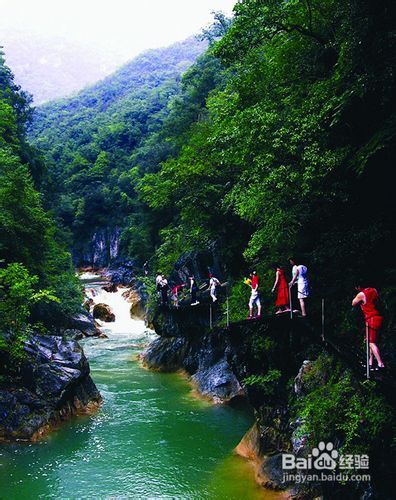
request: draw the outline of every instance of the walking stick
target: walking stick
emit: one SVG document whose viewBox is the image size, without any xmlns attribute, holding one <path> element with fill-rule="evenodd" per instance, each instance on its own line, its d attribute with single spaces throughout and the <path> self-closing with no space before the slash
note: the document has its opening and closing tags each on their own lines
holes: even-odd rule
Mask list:
<svg viewBox="0 0 396 500">
<path fill-rule="evenodd" d="M 366 323 L 366 375 L 368 381 L 370 378 L 369 358 L 369 327 Z"/>
<path fill-rule="evenodd" d="M 210 319 L 209 317 L 210 321 L 210 329 L 212 329 L 212 304 L 210 304 Z"/>
<path fill-rule="evenodd" d="M 293 319 L 293 315 L 292 298 L 292 288 L 293 287 L 289 286 L 289 299 L 290 315 L 290 319 Z"/>
</svg>

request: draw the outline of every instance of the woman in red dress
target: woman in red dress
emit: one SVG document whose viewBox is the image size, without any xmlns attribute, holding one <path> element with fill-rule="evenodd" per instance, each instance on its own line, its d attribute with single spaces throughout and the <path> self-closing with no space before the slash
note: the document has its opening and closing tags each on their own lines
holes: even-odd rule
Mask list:
<svg viewBox="0 0 396 500">
<path fill-rule="evenodd" d="M 278 307 L 276 314 L 279 314 L 283 312 L 289 311 L 289 290 L 288 283 L 285 277 L 284 270 L 278 263 L 273 267 L 276 271 L 276 275 L 274 284 L 272 289 L 272 293 L 274 293 L 277 287 L 277 296 L 275 302 L 275 306 Z"/>
<path fill-rule="evenodd" d="M 363 288 L 358 284 L 355 289 L 359 292 L 352 301 L 352 306 L 360 305 L 365 320 L 367 341 L 368 341 L 370 350 L 369 357 L 369 362 L 370 368 L 372 368 L 373 356 L 376 358 L 379 368 L 384 368 L 384 364 L 382 360 L 378 346 L 378 338 L 383 322 L 383 317 L 380 312 L 379 296 L 377 290 L 371 287 Z"/>
</svg>

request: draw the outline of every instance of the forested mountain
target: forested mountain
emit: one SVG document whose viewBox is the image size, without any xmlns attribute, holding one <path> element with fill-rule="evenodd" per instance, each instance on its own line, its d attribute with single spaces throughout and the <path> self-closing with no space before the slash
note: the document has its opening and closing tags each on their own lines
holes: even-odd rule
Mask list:
<svg viewBox="0 0 396 500">
<path fill-rule="evenodd" d="M 395 65 L 394 7 L 392 2 L 318 0 L 289 2 L 244 0 L 235 6 L 235 18 L 230 26 L 219 17 L 208 36 L 217 33 L 208 50 L 185 74 L 180 88 L 175 74 L 159 79 L 169 51 L 154 52 L 131 64 L 138 71 L 132 99 L 122 72 L 75 98 L 40 108 L 32 133 L 49 160 L 52 203 L 59 217 L 72 229 L 77 247 L 89 228 L 118 225 L 122 214 L 122 253 L 143 258 L 156 254 L 153 261 L 168 271 L 183 252 L 216 246 L 226 266 L 240 265 L 242 253 L 247 266 L 253 264 L 266 274 L 272 260 L 286 261 L 288 255 L 297 253 L 311 270 L 317 295 L 331 297 L 334 317 L 345 318 L 354 279 L 366 279 L 382 288 L 389 307 L 394 271 L 391 241 L 394 234 L 393 221 L 392 184 L 385 181 L 391 172 L 395 149 L 394 69 Z M 191 41 L 181 46 L 191 53 Z M 172 68 L 181 69 L 174 58 Z M 234 288 L 235 298 L 241 292 Z"/>
<path fill-rule="evenodd" d="M 22 342 L 34 328 L 44 332 L 47 327 L 56 325 L 79 310 L 81 298 L 80 288 L 74 274 L 70 254 L 67 250 L 67 243 L 61 230 L 57 228 L 50 214 L 44 210 L 41 195 L 38 190 L 44 171 L 44 167 L 37 152 L 26 141 L 25 128 L 31 116 L 30 101 L 28 96 L 15 85 L 11 71 L 4 63 L 4 56 L 0 52 L 0 354 L 8 350 L 16 357 L 21 354 Z"/>
<path fill-rule="evenodd" d="M 14 73 L 16 82 L 25 90 L 32 94 L 35 105 L 39 105 L 50 100 L 70 95 L 103 78 L 115 70 L 118 66 L 113 54 L 103 52 L 99 53 L 91 48 L 74 43 L 61 37 L 48 37 L 24 31 L 10 31 L 2 30 L 1 42 L 4 48 L 7 64 Z"/>
<path fill-rule="evenodd" d="M 148 51 L 135 59 L 111 76 L 82 92 L 75 97 L 50 103 L 37 109 L 31 133 L 36 145 L 44 152 L 50 173 L 47 188 L 47 201 L 66 226 L 73 231 L 76 253 L 83 259 L 89 250 L 92 235 L 98 231 L 110 231 L 104 239 L 118 239 L 118 228 L 127 228 L 136 223 L 135 219 L 138 214 L 135 207 L 136 154 L 145 154 L 144 141 L 160 129 L 165 117 L 170 111 L 169 105 L 181 90 L 181 75 L 196 59 L 207 45 L 194 39 L 190 39 L 167 48 Z M 139 235 L 139 254 L 148 250 L 145 238 Z M 126 217 L 133 218 L 126 225 Z M 155 154 L 149 147 L 148 154 Z M 167 149 L 168 145 L 164 144 L 160 147 Z M 124 230 L 124 239 L 129 240 Z"/>
</svg>

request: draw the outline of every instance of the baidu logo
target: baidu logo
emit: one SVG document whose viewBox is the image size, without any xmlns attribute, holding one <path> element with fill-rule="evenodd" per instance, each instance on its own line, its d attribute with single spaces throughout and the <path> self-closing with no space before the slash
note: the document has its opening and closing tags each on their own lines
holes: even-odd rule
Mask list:
<svg viewBox="0 0 396 500">
<path fill-rule="evenodd" d="M 369 481 L 371 476 L 368 474 L 356 473 L 356 471 L 369 469 L 369 458 L 367 454 L 340 454 L 335 448 L 332 442 L 326 442 L 321 441 L 306 457 L 297 457 L 293 454 L 287 453 L 282 454 L 283 483 L 289 482 L 300 483 L 316 481 Z"/>
<path fill-rule="evenodd" d="M 338 457 L 338 451 L 334 449 L 334 446 L 332 442 L 325 443 L 320 441 L 317 448 L 312 448 L 312 456 L 316 458 L 313 461 L 313 467 L 318 470 L 328 469 L 333 470 L 336 468 L 337 464 L 336 460 Z"/>
<path fill-rule="evenodd" d="M 335 470 L 337 466 L 337 459 L 339 455 L 338 451 L 334 449 L 334 446 L 332 442 L 324 443 L 325 442 L 320 442 L 317 447 L 313 448 L 311 453 L 306 457 L 297 457 L 292 454 L 282 454 L 282 468 L 285 470 L 297 469 L 302 470 L 314 469 L 319 470 Z"/>
</svg>

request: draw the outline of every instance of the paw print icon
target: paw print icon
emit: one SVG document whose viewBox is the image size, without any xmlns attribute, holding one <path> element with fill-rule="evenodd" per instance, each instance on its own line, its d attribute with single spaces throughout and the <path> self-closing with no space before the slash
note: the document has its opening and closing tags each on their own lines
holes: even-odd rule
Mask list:
<svg viewBox="0 0 396 500">
<path fill-rule="evenodd" d="M 313 465 L 315 469 L 320 470 L 326 469 L 333 470 L 336 468 L 337 464 L 336 460 L 338 457 L 338 451 L 334 449 L 334 446 L 332 442 L 325 443 L 320 441 L 317 448 L 312 448 L 312 455 L 314 458 Z"/>
</svg>

